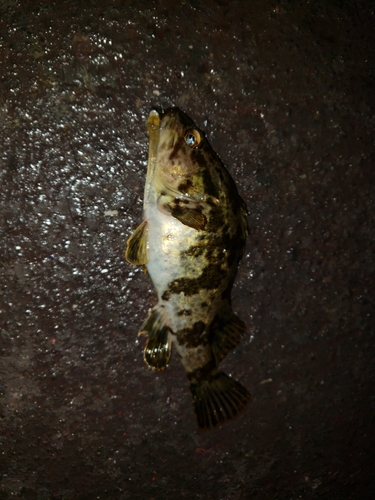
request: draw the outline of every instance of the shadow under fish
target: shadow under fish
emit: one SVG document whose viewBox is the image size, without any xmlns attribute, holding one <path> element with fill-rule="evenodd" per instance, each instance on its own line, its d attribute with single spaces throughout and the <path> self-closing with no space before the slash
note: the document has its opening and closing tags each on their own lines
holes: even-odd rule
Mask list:
<svg viewBox="0 0 375 500">
<path fill-rule="evenodd" d="M 219 426 L 242 411 L 250 399 L 250 394 L 242 385 L 218 369 L 221 360 L 239 344 L 246 325 L 232 312 L 230 296 L 239 261 L 243 255 L 247 233 L 246 208 L 231 177 L 201 131 L 184 112 L 177 108 L 169 108 L 165 112 L 151 111 L 147 121 L 147 128 L 150 136 L 148 164 L 144 196 L 144 220 L 128 239 L 125 256 L 132 265 L 145 265 L 158 294 L 158 302 L 141 327 L 139 334 L 148 334 L 143 358 L 152 369 L 163 370 L 168 364 L 174 344 L 187 374 L 199 426 L 204 429 Z"/>
</svg>

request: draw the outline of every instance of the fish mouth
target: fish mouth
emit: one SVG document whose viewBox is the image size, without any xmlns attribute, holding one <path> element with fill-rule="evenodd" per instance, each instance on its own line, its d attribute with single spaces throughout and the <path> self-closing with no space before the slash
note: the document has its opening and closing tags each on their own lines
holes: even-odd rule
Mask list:
<svg viewBox="0 0 375 500">
<path fill-rule="evenodd" d="M 152 138 L 152 134 L 151 136 L 150 127 L 152 130 L 158 127 L 160 131 L 164 129 L 173 127 L 173 124 L 177 117 L 177 113 L 172 107 L 164 111 L 161 107 L 152 107 L 150 111 L 149 116 L 147 122 L 147 128 L 150 134 L 150 141 Z"/>
<path fill-rule="evenodd" d="M 192 121 L 183 111 L 176 107 L 170 107 L 164 111 L 162 108 L 152 107 L 148 116 L 146 124 L 149 135 L 149 147 L 148 162 L 146 178 L 144 198 L 144 206 L 149 202 L 149 198 L 151 194 L 151 186 L 153 183 L 158 163 L 158 156 L 160 156 L 160 148 L 164 153 L 167 151 L 172 151 L 179 138 L 184 136 L 187 129 L 196 128 Z"/>
<path fill-rule="evenodd" d="M 162 106 L 160 106 L 154 105 L 156 106 L 151 106 L 150 111 L 151 114 L 151 111 L 155 111 L 160 115 L 161 115 L 165 112 L 164 111 Z"/>
<path fill-rule="evenodd" d="M 154 123 L 155 118 L 158 116 L 160 120 L 159 126 L 161 130 L 167 128 L 179 130 L 180 129 L 193 128 L 197 128 L 193 122 L 187 114 L 177 107 L 171 107 L 164 110 L 162 107 L 154 106 L 150 109 L 150 113 L 148 118 L 147 123 L 152 122 Z"/>
<path fill-rule="evenodd" d="M 167 128 L 173 128 L 173 123 L 176 119 L 178 113 L 173 113 L 171 109 L 164 111 L 163 112 L 162 108 L 152 107 L 150 111 L 147 121 L 147 129 L 149 133 L 150 142 L 157 142 L 160 138 L 160 133 L 158 136 L 158 131 L 161 131 Z"/>
<path fill-rule="evenodd" d="M 161 117 L 160 119 L 160 117 L 162 113 L 160 113 L 155 109 L 151 109 L 147 121 L 147 128 L 150 135 L 150 140 L 155 131 L 160 130 Z"/>
<path fill-rule="evenodd" d="M 177 108 L 169 108 L 164 111 L 160 108 L 152 107 L 147 120 L 147 128 L 149 135 L 149 167 L 153 165 L 154 161 L 153 158 L 156 157 L 158 147 L 161 143 L 168 144 L 168 147 L 172 149 L 178 138 L 178 131 L 181 126 L 180 115 L 181 111 Z"/>
<path fill-rule="evenodd" d="M 149 135 L 149 149 L 147 170 L 145 188 L 145 194 L 144 201 L 148 200 L 150 192 L 150 188 L 155 174 L 158 157 L 158 152 L 161 140 L 161 135 L 163 131 L 172 139 L 172 143 L 171 147 L 173 147 L 175 140 L 177 140 L 177 133 L 170 134 L 173 128 L 174 122 L 178 116 L 178 112 L 177 108 L 170 108 L 164 112 L 158 108 L 153 107 L 150 111 L 146 124 Z M 165 139 L 165 135 L 162 141 L 162 143 Z"/>
<path fill-rule="evenodd" d="M 147 120 L 147 128 L 149 135 L 149 147 L 148 162 L 146 178 L 144 198 L 145 203 L 148 201 L 150 190 L 152 180 L 154 176 L 157 160 L 157 156 L 158 148 L 160 140 L 160 128 L 161 120 L 160 115 L 156 109 L 151 109 L 149 116 Z"/>
</svg>

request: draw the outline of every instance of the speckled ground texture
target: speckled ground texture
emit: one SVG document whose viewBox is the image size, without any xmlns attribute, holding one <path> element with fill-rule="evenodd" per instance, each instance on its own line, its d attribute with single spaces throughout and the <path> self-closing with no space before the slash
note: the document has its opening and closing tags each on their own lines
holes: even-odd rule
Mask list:
<svg viewBox="0 0 375 500">
<path fill-rule="evenodd" d="M 212 500 L 267 499 L 373 499 L 375 494 L 374 351 L 375 190 L 374 155 L 375 18 L 373 4 L 365 2 L 223 1 L 27 1 L 1 1 L 0 94 L 0 226 L 1 392 L 0 499 L 116 499 L 208 499 Z M 182 107 L 204 131 L 232 175 L 248 208 L 250 233 L 233 292 L 233 308 L 248 326 L 242 342 L 222 363 L 222 369 L 240 381 L 252 392 L 252 401 L 241 417 L 217 430 L 202 432 L 197 427 L 185 374 L 176 354 L 165 372 L 153 373 L 142 360 L 144 338 L 137 340 L 137 330 L 156 299 L 149 278 L 122 258 L 126 239 L 141 220 L 148 145 L 145 121 L 152 105 Z"/>
</svg>

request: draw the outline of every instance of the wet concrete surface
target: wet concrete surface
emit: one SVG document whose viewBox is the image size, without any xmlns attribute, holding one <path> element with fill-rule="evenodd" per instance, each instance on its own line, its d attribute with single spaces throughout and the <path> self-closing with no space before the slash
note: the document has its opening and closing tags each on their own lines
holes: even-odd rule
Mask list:
<svg viewBox="0 0 375 500">
<path fill-rule="evenodd" d="M 374 7 L 370 2 L 231 1 L 95 1 L 1 1 L 0 153 L 0 288 L 1 398 L 0 499 L 248 499 L 369 499 L 375 497 L 374 352 L 374 180 Z M 149 278 L 122 258 L 126 240 L 141 219 L 148 141 L 144 122 L 152 105 L 180 105 L 207 134 L 212 145 L 230 171 L 248 207 L 250 234 L 233 292 L 233 308 L 248 326 L 242 342 L 220 365 L 249 389 L 253 398 L 246 412 L 221 428 L 208 432 L 198 431 L 184 372 L 175 354 L 165 373 L 149 371 L 142 358 L 143 339 L 137 339 L 137 330 L 156 299 Z"/>
</svg>

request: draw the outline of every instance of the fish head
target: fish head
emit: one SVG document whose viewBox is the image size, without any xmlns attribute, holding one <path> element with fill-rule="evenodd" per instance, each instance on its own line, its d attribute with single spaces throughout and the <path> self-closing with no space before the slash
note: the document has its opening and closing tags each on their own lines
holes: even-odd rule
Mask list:
<svg viewBox="0 0 375 500">
<path fill-rule="evenodd" d="M 147 122 L 147 126 L 150 137 L 148 170 L 146 182 L 152 184 L 159 190 L 168 191 L 172 194 L 197 201 L 202 201 L 208 197 L 217 198 L 220 190 L 216 181 L 220 180 L 217 172 L 221 167 L 221 162 L 210 146 L 203 131 L 198 128 L 185 112 L 173 106 L 163 112 L 159 112 L 154 109 L 150 112 Z"/>
</svg>

